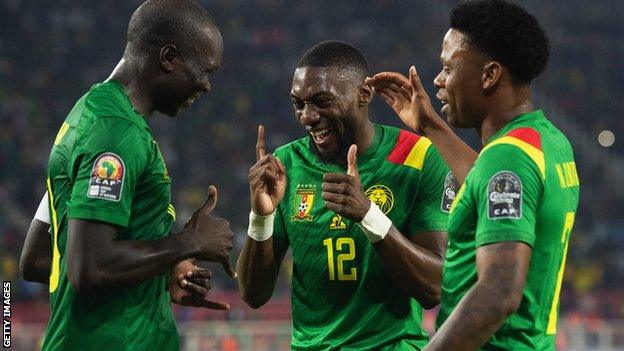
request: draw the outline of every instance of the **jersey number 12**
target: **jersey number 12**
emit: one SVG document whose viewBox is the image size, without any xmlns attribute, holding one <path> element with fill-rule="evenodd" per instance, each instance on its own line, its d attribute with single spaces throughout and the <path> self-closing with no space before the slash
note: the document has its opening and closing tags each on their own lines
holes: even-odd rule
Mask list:
<svg viewBox="0 0 624 351">
<path fill-rule="evenodd" d="M 354 267 L 350 268 L 349 272 L 345 274 L 344 263 L 347 261 L 352 261 L 355 257 L 355 244 L 353 239 L 348 237 L 336 238 L 335 245 L 336 251 L 343 252 L 336 256 L 336 264 L 334 264 L 334 249 L 333 238 L 328 238 L 323 240 L 323 244 L 326 248 L 327 252 L 328 272 L 329 280 L 332 281 L 336 280 L 343 281 L 357 281 L 357 269 Z"/>
</svg>

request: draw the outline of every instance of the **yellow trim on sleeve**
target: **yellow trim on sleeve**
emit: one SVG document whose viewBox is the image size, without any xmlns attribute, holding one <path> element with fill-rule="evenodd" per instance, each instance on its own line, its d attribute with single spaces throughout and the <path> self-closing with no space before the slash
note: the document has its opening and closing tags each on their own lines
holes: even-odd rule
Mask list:
<svg viewBox="0 0 624 351">
<path fill-rule="evenodd" d="M 422 170 L 424 163 L 425 158 L 428 148 L 431 146 L 432 142 L 428 139 L 424 137 L 421 137 L 412 148 L 410 152 L 407 157 L 403 163 L 404 165 L 412 167 L 417 169 Z"/>
<path fill-rule="evenodd" d="M 58 132 L 56 136 L 54 141 L 54 145 L 58 145 L 61 141 L 69 129 L 71 127 L 66 123 L 68 122 L 63 122 L 63 123 Z"/>
<path fill-rule="evenodd" d="M 502 144 L 506 144 L 513 145 L 519 148 L 523 151 L 534 161 L 538 168 L 542 177 L 542 179 L 546 179 L 545 164 L 544 156 L 543 152 L 534 146 L 520 139 L 514 137 L 508 136 L 504 136 L 494 141 L 483 148 L 480 154 L 482 154 L 488 149 L 496 145 Z"/>
</svg>

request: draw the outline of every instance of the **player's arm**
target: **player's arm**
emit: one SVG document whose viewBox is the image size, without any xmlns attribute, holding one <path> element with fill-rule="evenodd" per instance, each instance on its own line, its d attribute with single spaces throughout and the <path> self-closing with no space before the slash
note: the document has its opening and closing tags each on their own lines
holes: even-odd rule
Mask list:
<svg viewBox="0 0 624 351">
<path fill-rule="evenodd" d="M 49 278 L 52 258 L 51 249 L 51 238 L 49 232 L 50 226 L 48 196 L 47 191 L 43 197 L 34 217 L 29 227 L 21 254 L 19 266 L 24 280 L 45 284 L 49 284 Z"/>
<path fill-rule="evenodd" d="M 441 296 L 441 276 L 446 244 L 446 232 L 439 231 L 419 233 L 407 238 L 392 225 L 384 238 L 372 244 L 373 245 L 385 269 L 395 282 L 405 293 L 414 298 L 426 309 L 433 308 L 439 304 Z"/>
<path fill-rule="evenodd" d="M 229 260 L 229 252 L 232 247 L 233 235 L 226 220 L 212 216 L 212 211 L 216 204 L 216 188 L 210 187 L 208 200 L 196 210 L 183 231 L 158 240 L 117 240 L 119 227 L 105 222 L 73 218 L 69 218 L 66 254 L 68 275 L 69 280 L 75 290 L 80 293 L 94 293 L 100 290 L 132 285 L 148 280 L 167 271 L 180 261 L 191 258 L 222 263 L 228 274 L 234 277 L 235 273 Z"/>
<path fill-rule="evenodd" d="M 327 208 L 358 223 L 363 232 L 372 243 L 386 270 L 401 289 L 409 295 L 417 299 L 424 308 L 432 308 L 439 304 L 441 295 L 440 289 L 442 265 L 446 243 L 446 232 L 437 230 L 433 231 L 424 230 L 408 239 L 392 224 L 391 220 L 382 213 L 380 209 L 365 196 L 362 190 L 356 160 L 357 147 L 352 145 L 348 153 L 347 159 L 348 169 L 347 174 L 332 173 L 324 174 L 323 195 Z M 439 188 L 436 192 L 436 206 L 440 213 L 440 194 L 444 191 L 441 183 Z M 445 227 L 445 216 L 438 227 Z M 428 213 L 424 211 L 419 216 L 424 216 Z"/>
<path fill-rule="evenodd" d="M 237 263 L 237 270 L 239 274 L 238 282 L 242 298 L 251 308 L 257 308 L 265 304 L 271 297 L 278 275 L 279 269 L 287 247 L 280 242 L 284 240 L 273 237 L 273 227 L 274 221 L 280 221 L 279 215 L 276 219 L 276 212 L 279 203 L 284 196 L 286 185 L 286 176 L 284 167 L 279 160 L 270 154 L 265 154 L 265 136 L 264 127 L 260 126 L 258 130 L 258 140 L 256 146 L 257 163 L 250 168 L 249 177 L 251 205 L 250 222 L 246 242 Z"/>
<path fill-rule="evenodd" d="M 420 134 L 425 136 L 431 140 L 453 172 L 460 185 L 464 182 L 466 176 L 472 167 L 478 155 L 472 148 L 459 138 L 434 110 L 427 94 L 421 83 L 414 66 L 409 69 L 409 79 L 399 73 L 393 72 L 382 72 L 366 79 L 366 83 L 371 85 L 373 89 L 397 114 L 406 125 Z"/>
<path fill-rule="evenodd" d="M 466 294 L 445 322 L 436 333 L 427 346 L 425 350 L 475 350 L 485 344 L 488 340 L 500 327 L 508 317 L 518 309 L 522 298 L 531 255 L 531 247 L 525 243 L 519 242 L 501 242 L 479 247 L 476 254 L 478 281 Z"/>
<path fill-rule="evenodd" d="M 474 195 L 478 218 L 475 236 L 477 276 L 477 282 L 464 296 L 433 338 L 427 350 L 474 350 L 483 345 L 520 306 L 524 292 L 535 236 L 536 213 L 543 190 L 542 175 L 536 163 L 518 147 L 510 145 L 498 145 L 483 151 L 474 172 L 474 180 L 469 183 L 475 189 L 466 189 Z"/>
</svg>

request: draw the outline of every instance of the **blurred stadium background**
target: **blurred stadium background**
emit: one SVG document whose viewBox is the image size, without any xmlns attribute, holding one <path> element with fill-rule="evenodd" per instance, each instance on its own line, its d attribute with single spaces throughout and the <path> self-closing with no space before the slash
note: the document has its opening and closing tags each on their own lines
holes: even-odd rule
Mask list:
<svg viewBox="0 0 624 351">
<path fill-rule="evenodd" d="M 363 49 L 373 71 L 406 69 L 414 63 L 431 95 L 435 92 L 431 83 L 440 66 L 437 59 L 448 23 L 448 12 L 454 1 L 365 0 L 355 1 L 218 0 L 202 2 L 213 14 L 223 33 L 225 49 L 222 68 L 213 76 L 213 91 L 176 119 L 157 116 L 150 121 L 172 176 L 174 202 L 180 219 L 187 218 L 202 199 L 209 184 L 219 187 L 218 214 L 230 220 L 237 234 L 235 260 L 245 237 L 248 208 L 247 169 L 252 165 L 257 124 L 265 123 L 270 148 L 304 135 L 291 110 L 289 94 L 294 64 L 306 49 L 320 40 L 337 39 L 348 41 Z M 581 204 L 572 237 L 561 302 L 558 342 L 560 350 L 624 350 L 624 183 L 624 150 L 620 138 L 624 137 L 624 104 L 618 102 L 624 92 L 624 1 L 533 0 L 521 2 L 540 19 L 552 41 L 552 54 L 548 69 L 534 84 L 535 100 L 567 135 L 574 145 L 582 184 Z M 140 1 L 22 0 L 1 0 L 0 5 L 0 269 L 1 279 L 13 281 L 13 348 L 20 350 L 37 349 L 48 317 L 47 287 L 22 281 L 18 272 L 18 260 L 25 234 L 44 189 L 46 163 L 54 135 L 74 102 L 93 84 L 106 78 L 123 53 L 127 22 Z M 289 270 L 287 261 L 271 303 L 257 310 L 248 309 L 241 300 L 234 281 L 224 276 L 219 265 L 210 266 L 216 274 L 211 296 L 232 303 L 232 309 L 226 313 L 195 309 L 175 308 L 185 350 L 289 350 L 290 325 Z M 373 101 L 372 119 L 386 124 L 401 125 L 380 99 Z M 436 311 L 428 311 L 425 324 L 431 329 Z M 462 133 L 477 148 L 474 131 Z"/>
</svg>

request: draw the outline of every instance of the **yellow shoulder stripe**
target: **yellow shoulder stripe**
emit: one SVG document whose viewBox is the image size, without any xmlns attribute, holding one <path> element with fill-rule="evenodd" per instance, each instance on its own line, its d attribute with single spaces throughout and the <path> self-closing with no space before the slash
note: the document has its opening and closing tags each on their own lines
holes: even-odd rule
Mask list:
<svg viewBox="0 0 624 351">
<path fill-rule="evenodd" d="M 546 179 L 545 164 L 544 156 L 543 152 L 534 146 L 524 141 L 514 137 L 508 136 L 504 136 L 494 141 L 483 148 L 480 154 L 482 154 L 488 149 L 496 145 L 502 144 L 506 144 L 513 145 L 519 148 L 523 151 L 534 161 L 538 168 L 542 177 L 542 179 Z"/>
<path fill-rule="evenodd" d="M 403 164 L 417 169 L 422 170 L 424 163 L 425 157 L 428 149 L 432 144 L 430 140 L 424 137 L 420 137 L 419 139 L 413 147 L 405 160 Z"/>
</svg>

